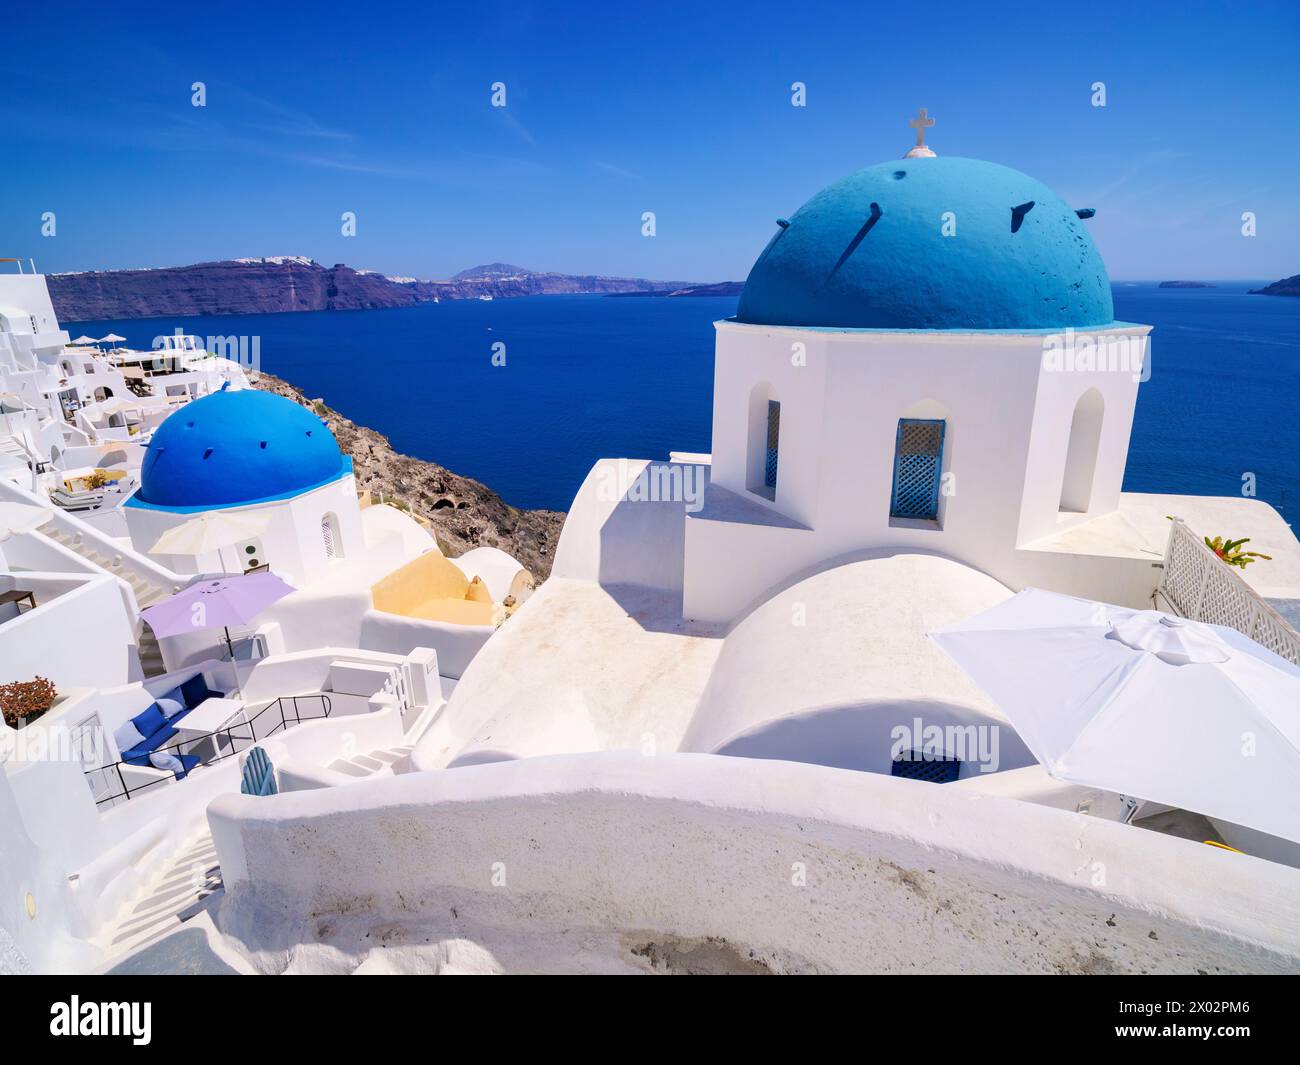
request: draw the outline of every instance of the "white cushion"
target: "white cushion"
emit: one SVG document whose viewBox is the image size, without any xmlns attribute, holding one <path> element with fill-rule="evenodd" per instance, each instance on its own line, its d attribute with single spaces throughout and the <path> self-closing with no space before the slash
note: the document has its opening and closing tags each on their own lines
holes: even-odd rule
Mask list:
<svg viewBox="0 0 1300 1065">
<path fill-rule="evenodd" d="M 113 734 L 114 740 L 118 748 L 119 754 L 133 748 L 145 740 L 130 719 L 116 729 Z"/>
<path fill-rule="evenodd" d="M 180 772 L 184 770 L 184 765 L 175 755 L 164 752 L 155 752 L 149 755 L 150 762 L 155 768 L 176 772 Z"/>
<path fill-rule="evenodd" d="M 163 713 L 165 717 L 168 721 L 186 709 L 184 703 L 181 699 L 172 697 L 172 692 L 167 695 L 158 697 L 156 704 Z"/>
</svg>

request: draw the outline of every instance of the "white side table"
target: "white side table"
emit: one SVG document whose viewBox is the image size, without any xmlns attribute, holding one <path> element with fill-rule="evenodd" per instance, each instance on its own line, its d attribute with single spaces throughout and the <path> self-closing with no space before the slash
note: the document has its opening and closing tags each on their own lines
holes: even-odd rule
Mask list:
<svg viewBox="0 0 1300 1065">
<path fill-rule="evenodd" d="M 185 742 L 196 745 L 218 730 L 227 726 L 240 716 L 244 716 L 244 721 L 247 725 L 246 704 L 241 700 L 224 697 L 209 697 L 173 725 L 178 731 L 176 742 Z M 220 751 L 218 738 L 212 737 L 212 755 L 217 755 Z M 186 753 L 192 753 L 192 747 L 186 749 Z M 251 724 L 248 735 L 252 735 Z"/>
</svg>

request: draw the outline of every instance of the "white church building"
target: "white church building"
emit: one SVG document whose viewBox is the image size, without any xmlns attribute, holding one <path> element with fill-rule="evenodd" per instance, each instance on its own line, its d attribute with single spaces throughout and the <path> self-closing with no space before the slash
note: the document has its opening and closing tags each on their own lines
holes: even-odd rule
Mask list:
<svg viewBox="0 0 1300 1065">
<path fill-rule="evenodd" d="M 133 547 L 143 553 L 151 553 L 162 536 L 200 514 L 218 511 L 247 523 L 251 535 L 206 554 L 162 555 L 163 560 L 181 573 L 240 573 L 267 567 L 298 587 L 320 576 L 330 561 L 365 554 L 365 545 L 351 459 L 343 454 L 322 420 L 306 408 L 263 390 L 224 390 L 185 406 L 161 425 L 147 445 L 139 490 L 125 503 L 124 512 Z"/>
<path fill-rule="evenodd" d="M 977 160 L 920 156 L 869 167 L 825 189 L 779 227 L 750 274 L 735 318 L 717 323 L 711 475 L 704 506 L 686 518 L 682 610 L 689 619 L 732 622 L 785 582 L 864 549 L 936 553 L 978 569 L 1012 588 L 1035 585 L 1130 605 L 1149 605 L 1152 556 L 1122 560 L 1107 542 L 1094 552 L 1082 546 L 1104 516 L 1133 512 L 1157 557 L 1165 545 L 1164 512 L 1121 493 L 1135 402 L 1148 351 L 1150 326 L 1114 321 L 1109 279 L 1082 217 L 1041 184 L 1009 168 Z M 1258 508 L 1242 501 L 1242 517 Z"/>
</svg>

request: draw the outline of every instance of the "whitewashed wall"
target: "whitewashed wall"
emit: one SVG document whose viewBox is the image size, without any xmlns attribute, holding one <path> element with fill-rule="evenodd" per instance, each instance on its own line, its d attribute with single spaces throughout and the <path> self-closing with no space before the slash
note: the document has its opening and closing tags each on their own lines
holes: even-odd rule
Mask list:
<svg viewBox="0 0 1300 1065">
<path fill-rule="evenodd" d="M 133 625 L 118 580 L 107 575 L 76 577 L 61 573 L 22 573 L 13 575 L 0 574 L 0 589 L 33 590 L 39 607 L 5 621 L 0 629 L 0 683 L 46 677 L 59 688 L 118 686 L 141 676 Z"/>
<path fill-rule="evenodd" d="M 263 548 L 259 560 L 296 587 L 308 583 L 325 572 L 327 561 L 321 527 L 322 517 L 330 512 L 336 516 L 340 535 L 336 540 L 337 558 L 357 557 L 366 551 L 353 475 L 348 476 L 287 500 L 222 509 L 227 513 L 252 517 L 268 522 L 268 528 L 258 536 Z M 141 507 L 127 507 L 124 511 L 133 546 L 142 554 L 148 553 L 163 533 L 194 518 L 196 513 L 164 511 Z M 179 573 L 243 572 L 245 561 L 233 547 L 200 556 L 158 556 Z"/>
<path fill-rule="evenodd" d="M 840 556 L 865 549 L 896 547 L 936 552 L 967 563 L 1016 588 L 1024 582 L 1020 544 L 1116 507 L 1138 382 L 1129 372 L 1064 372 L 1044 366 L 1044 336 L 1035 334 L 953 334 L 785 329 L 719 322 L 717 340 L 713 424 L 713 486 L 709 507 L 686 520 L 684 613 L 700 621 L 732 621 L 784 581 Z M 897 424 L 903 417 L 942 418 L 946 422 L 943 469 L 951 493 L 942 497 L 938 525 L 890 519 Z M 1103 389 L 1107 398 L 1090 510 L 1063 519 L 1058 509 L 1070 426 L 1077 399 L 1091 388 Z M 780 449 L 775 500 L 749 490 L 750 399 L 756 387 L 769 386 L 781 402 Z M 1037 560 L 1037 576 L 1051 577 L 1052 560 Z M 1124 333 L 1144 337 L 1148 327 L 1133 327 Z"/>
<path fill-rule="evenodd" d="M 360 959 L 399 922 L 407 944 L 457 937 L 520 948 L 530 940 L 560 944 L 606 935 L 632 946 L 720 940 L 740 958 L 755 957 L 775 969 L 898 972 L 1295 971 L 1300 968 L 1300 872 L 1132 827 L 965 790 L 807 765 L 679 754 L 650 757 L 613 752 L 508 762 L 391 778 L 352 788 L 297 793 L 264 799 L 228 795 L 208 809 L 228 893 L 220 917 L 269 972 L 282 966 L 292 943 L 316 943 L 328 928 L 333 947 Z"/>
<path fill-rule="evenodd" d="M 7 950 L 0 950 L 0 975 L 18 972 L 65 972 L 84 971 L 95 962 L 99 952 L 75 938 L 71 931 L 76 902 L 65 874 L 56 866 L 42 860 L 40 849 L 28 835 L 5 773 L 0 773 L 0 879 L 0 942 L 7 939 L 12 946 Z M 27 910 L 29 894 L 36 913 L 30 917 Z"/>
</svg>

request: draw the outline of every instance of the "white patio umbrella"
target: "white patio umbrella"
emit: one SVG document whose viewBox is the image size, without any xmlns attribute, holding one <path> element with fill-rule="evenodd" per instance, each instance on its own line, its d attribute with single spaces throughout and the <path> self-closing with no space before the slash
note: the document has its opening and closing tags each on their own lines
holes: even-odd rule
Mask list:
<svg viewBox="0 0 1300 1065">
<path fill-rule="evenodd" d="M 42 526 L 53 517 L 52 511 L 48 508 L 36 505 L 10 501 L 0 501 L 0 541 L 7 540 L 11 535 L 28 533 Z"/>
<path fill-rule="evenodd" d="M 97 343 L 96 339 L 83 334 L 71 342 L 73 345 L 80 345 L 93 344 Z"/>
<path fill-rule="evenodd" d="M 1232 629 L 1184 620 L 1154 611 L 1138 611 L 1030 589 L 983 613 L 930 635 L 991 696 L 1050 775 L 1058 779 L 1181 808 L 1300 843 L 1300 807 L 1295 790 L 1300 774 L 1300 669 Z"/>
<path fill-rule="evenodd" d="M 150 549 L 151 553 L 188 555 L 199 556 L 257 536 L 266 531 L 268 524 L 267 519 L 248 515 L 231 514 L 217 510 L 203 513 L 163 533 Z"/>
<path fill-rule="evenodd" d="M 123 342 L 127 339 L 114 333 L 110 333 L 104 337 L 100 338 L 100 342 L 109 343 L 118 343 Z"/>
</svg>

